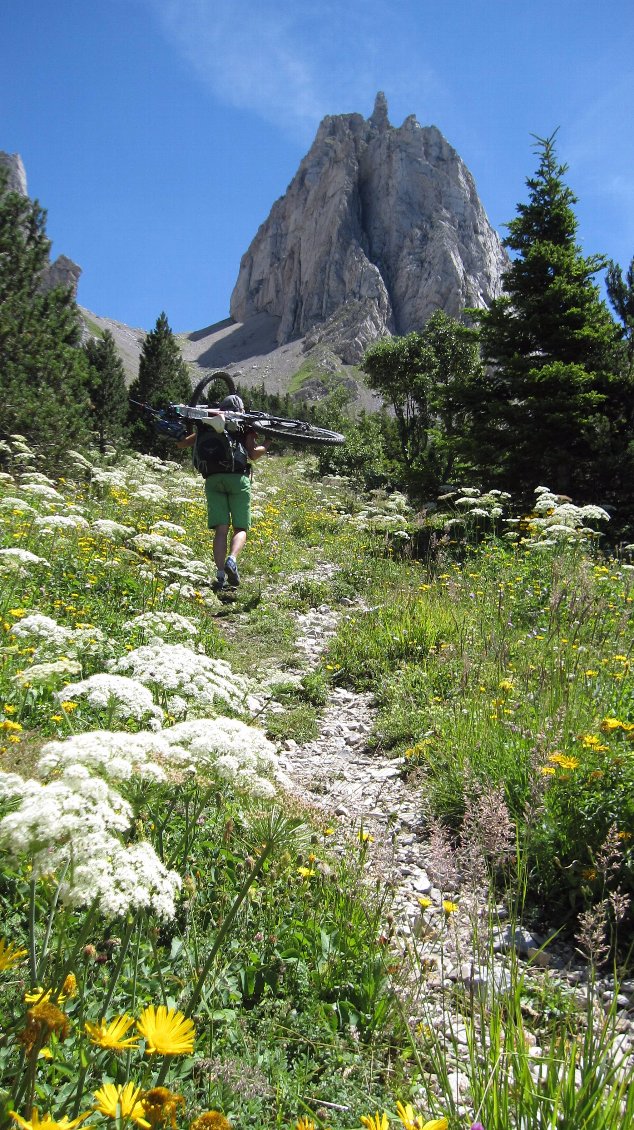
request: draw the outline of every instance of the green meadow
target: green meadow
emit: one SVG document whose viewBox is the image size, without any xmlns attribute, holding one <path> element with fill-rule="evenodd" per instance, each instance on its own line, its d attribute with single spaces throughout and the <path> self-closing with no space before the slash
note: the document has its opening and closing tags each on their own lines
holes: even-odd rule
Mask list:
<svg viewBox="0 0 634 1130">
<path fill-rule="evenodd" d="M 176 462 L 141 455 L 68 453 L 65 476 L 53 478 L 25 441 L 15 435 L 2 445 L 0 483 L 0 1102 L 3 1124 L 56 1129 L 110 1126 L 331 1130 L 617 1129 L 634 1121 L 630 997 L 634 830 L 633 547 L 608 545 L 609 519 L 598 507 L 576 507 L 539 488 L 531 514 L 521 514 L 501 492 L 457 491 L 428 514 L 415 513 L 402 495 L 360 491 L 343 477 L 317 478 L 313 457 L 270 457 L 258 464 L 254 486 L 254 524 L 241 564 L 242 584 L 231 602 L 217 597 L 200 479 Z M 461 895 L 452 903 L 438 881 L 448 931 L 460 924 L 467 959 L 494 966 L 490 939 L 503 905 L 507 921 L 555 936 L 578 955 L 584 994 L 544 973 L 539 951 L 525 959 L 510 951 L 504 980 L 483 994 L 442 989 L 443 1026 L 412 1017 L 407 1002 L 426 997 L 425 899 L 419 935 L 402 945 L 394 931 L 389 892 L 373 881 L 360 825 L 324 816 L 292 799 L 280 764 L 279 743 L 315 737 L 332 686 L 372 692 L 377 712 L 370 745 L 377 759 L 389 759 L 424 797 L 424 823 L 461 875 Z M 297 613 L 325 604 L 339 611 L 338 630 L 316 666 L 295 681 Z M 267 718 L 260 706 L 276 695 L 282 708 Z M 316 567 L 333 566 L 328 582 Z M 456 1089 L 457 1063 L 466 1085 Z"/>
</svg>

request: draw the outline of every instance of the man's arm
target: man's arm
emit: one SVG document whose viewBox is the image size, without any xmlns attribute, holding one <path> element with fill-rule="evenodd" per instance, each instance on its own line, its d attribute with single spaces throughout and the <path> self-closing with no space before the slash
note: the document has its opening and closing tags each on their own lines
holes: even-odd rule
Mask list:
<svg viewBox="0 0 634 1130">
<path fill-rule="evenodd" d="M 182 449 L 193 446 L 195 441 L 196 435 L 195 431 L 176 443 L 175 445 L 178 449 Z"/>
<path fill-rule="evenodd" d="M 249 458 L 254 462 L 261 458 L 268 450 L 272 441 L 268 441 L 260 444 L 257 441 L 256 431 L 249 430 L 245 437 L 244 445 L 247 451 Z"/>
</svg>

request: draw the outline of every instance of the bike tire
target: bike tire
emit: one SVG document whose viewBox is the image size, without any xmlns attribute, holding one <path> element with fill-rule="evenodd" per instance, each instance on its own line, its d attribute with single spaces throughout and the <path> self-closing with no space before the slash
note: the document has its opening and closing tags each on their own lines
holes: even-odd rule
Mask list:
<svg viewBox="0 0 634 1130">
<path fill-rule="evenodd" d="M 290 443 L 296 445 L 329 445 L 333 446 L 345 443 L 345 436 L 337 432 L 315 426 L 307 422 L 287 419 L 270 416 L 263 414 L 260 418 L 251 412 L 248 421 L 248 426 L 252 427 L 255 431 L 276 438 L 284 438 Z"/>
<path fill-rule="evenodd" d="M 227 373 L 223 371 L 218 371 L 207 375 L 200 380 L 193 390 L 192 395 L 188 403 L 189 408 L 197 406 L 204 390 L 212 381 L 219 380 L 223 381 L 226 385 L 228 390 L 228 394 L 235 394 L 235 384 L 231 376 Z"/>
</svg>

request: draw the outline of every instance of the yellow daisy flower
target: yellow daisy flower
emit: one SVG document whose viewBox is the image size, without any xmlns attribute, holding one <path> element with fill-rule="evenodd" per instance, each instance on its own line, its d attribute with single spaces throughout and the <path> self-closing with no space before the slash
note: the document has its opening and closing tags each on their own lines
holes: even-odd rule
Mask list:
<svg viewBox="0 0 634 1130">
<path fill-rule="evenodd" d="M 141 1101 L 142 1093 L 141 1088 L 129 1081 L 125 1086 L 112 1083 L 104 1083 L 101 1088 L 93 1094 L 98 1103 L 93 1109 L 106 1116 L 116 1120 L 129 1118 L 144 1130 L 150 1130 L 150 1123 L 144 1118 L 144 1109 Z"/>
<path fill-rule="evenodd" d="M 97 1025 L 86 1021 L 85 1026 L 86 1032 L 92 1044 L 112 1050 L 123 1050 L 134 1047 L 138 1044 L 139 1036 L 127 1036 L 128 1031 L 134 1023 L 134 1018 L 124 1014 L 107 1023 L 103 1017 Z"/>
<path fill-rule="evenodd" d="M 442 908 L 446 915 L 450 915 L 458 911 L 459 907 L 459 904 L 448 900 L 443 900 L 442 904 Z"/>
<path fill-rule="evenodd" d="M 204 1113 L 197 1117 L 190 1125 L 190 1130 L 232 1130 L 231 1122 L 220 1112 L 213 1110 Z"/>
<path fill-rule="evenodd" d="M 374 1116 L 361 1116 L 360 1121 L 367 1130 L 389 1130 L 389 1120 L 386 1112 L 384 1111 L 382 1116 L 380 1116 L 377 1110 Z"/>
<path fill-rule="evenodd" d="M 146 1054 L 178 1055 L 191 1053 L 194 1047 L 195 1031 L 193 1021 L 179 1011 L 168 1009 L 162 1004 L 156 1009 L 154 1005 L 150 1005 L 143 1010 L 137 1024 L 137 1029 L 146 1041 Z"/>
<path fill-rule="evenodd" d="M 65 1039 L 71 1030 L 68 1018 L 64 1012 L 48 1000 L 41 1000 L 27 1010 L 27 1023 L 25 1028 L 19 1035 L 20 1042 L 30 1051 L 36 1042 L 44 1043 L 53 1032 L 58 1035 L 60 1039 Z"/>
<path fill-rule="evenodd" d="M 76 975 L 70 972 L 65 979 L 62 988 L 62 992 L 66 997 L 72 998 L 76 996 L 78 991 Z"/>
<path fill-rule="evenodd" d="M 176 1112 L 179 1105 L 184 1106 L 185 1102 L 183 1095 L 172 1092 L 167 1088 L 159 1086 L 146 1092 L 141 1099 L 145 1115 L 151 1126 L 156 1127 L 164 1124 L 175 1130 L 176 1124 Z"/>
<path fill-rule="evenodd" d="M 447 1130 L 448 1122 L 445 1117 L 424 1121 L 422 1116 L 415 1111 L 411 1104 L 403 1104 L 398 1101 L 396 1107 L 398 1116 L 405 1130 Z"/>
<path fill-rule="evenodd" d="M 33 990 L 26 991 L 24 995 L 25 1004 L 38 1004 L 50 1001 L 55 991 L 51 988 L 46 989 L 37 985 Z M 55 1003 L 62 1004 L 66 1001 L 68 994 L 62 989 L 60 992 L 55 994 Z"/>
<path fill-rule="evenodd" d="M 33 1108 L 31 1114 L 31 1120 L 23 1118 L 14 1111 L 9 1112 L 14 1121 L 24 1130 L 67 1130 L 71 1130 L 85 1121 L 89 1116 L 90 1112 L 86 1112 L 75 1119 L 71 1120 L 65 1116 L 59 1120 L 53 1119 L 48 1112 L 40 1118 L 37 1108 Z M 91 1130 L 91 1127 L 84 1127 L 84 1130 Z"/>
<path fill-rule="evenodd" d="M 7 943 L 0 937 L 0 972 L 3 972 L 14 967 L 27 953 L 26 949 L 17 947 L 11 943 Z"/>
</svg>

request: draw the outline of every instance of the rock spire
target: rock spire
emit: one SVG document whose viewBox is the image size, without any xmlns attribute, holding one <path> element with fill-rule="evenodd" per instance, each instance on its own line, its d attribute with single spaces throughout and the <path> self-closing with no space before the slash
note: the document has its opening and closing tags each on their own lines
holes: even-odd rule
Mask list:
<svg viewBox="0 0 634 1130">
<path fill-rule="evenodd" d="M 358 331 L 349 361 L 358 360 L 369 342 L 387 332 L 403 334 L 422 327 L 437 307 L 456 317 L 467 306 L 484 306 L 501 293 L 501 276 L 508 262 L 500 240 L 488 220 L 467 167 L 435 126 L 421 127 L 413 114 L 397 129 L 389 123 L 386 95 L 379 91 L 369 120 L 356 113 L 326 117 L 320 124 L 314 142 L 283 197 L 276 202 L 243 257 L 231 301 L 231 317 L 242 323 L 261 311 L 279 317 L 278 342 L 282 344 L 311 332 L 318 337 L 333 319 L 340 327 L 342 306 L 351 305 Z"/>
</svg>

